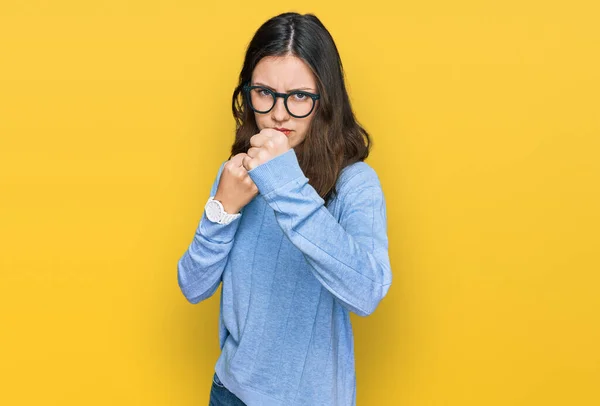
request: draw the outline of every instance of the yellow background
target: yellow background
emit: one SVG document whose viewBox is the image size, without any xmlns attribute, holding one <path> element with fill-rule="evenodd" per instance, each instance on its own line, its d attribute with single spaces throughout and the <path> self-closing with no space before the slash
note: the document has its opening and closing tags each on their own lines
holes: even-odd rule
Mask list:
<svg viewBox="0 0 600 406">
<path fill-rule="evenodd" d="M 488 405 L 600 405 L 600 101 L 600 11 L 595 1 L 471 1 L 349 2 L 306 1 L 297 3 L 172 1 L 1 1 L 0 6 L 0 405 L 207 405 L 214 363 L 218 356 L 218 295 L 196 306 L 187 303 L 177 286 L 176 263 L 191 241 L 219 164 L 226 158 L 234 135 L 230 99 L 249 39 L 260 24 L 273 15 L 290 10 L 316 13 L 334 36 L 343 59 L 355 112 L 376 141 L 369 162 L 378 172 L 387 198 L 390 251 L 394 280 L 388 295 L 370 318 L 352 318 L 355 327 L 358 405 Z"/>
</svg>

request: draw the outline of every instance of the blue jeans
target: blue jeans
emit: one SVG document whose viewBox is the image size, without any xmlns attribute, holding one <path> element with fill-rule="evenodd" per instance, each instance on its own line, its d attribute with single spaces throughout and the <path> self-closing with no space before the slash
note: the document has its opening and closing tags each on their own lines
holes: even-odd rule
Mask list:
<svg viewBox="0 0 600 406">
<path fill-rule="evenodd" d="M 216 372 L 213 377 L 213 381 L 211 390 L 210 395 L 209 406 L 246 406 L 243 402 L 227 389 L 221 382 L 218 377 Z"/>
</svg>

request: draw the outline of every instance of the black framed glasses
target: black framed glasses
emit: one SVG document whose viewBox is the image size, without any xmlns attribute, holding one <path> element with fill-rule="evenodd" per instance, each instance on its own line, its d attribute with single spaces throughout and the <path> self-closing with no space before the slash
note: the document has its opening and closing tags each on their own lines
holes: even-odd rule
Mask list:
<svg viewBox="0 0 600 406">
<path fill-rule="evenodd" d="M 286 93 L 279 93 L 263 86 L 252 86 L 247 84 L 242 87 L 247 101 L 252 110 L 261 114 L 265 114 L 271 111 L 275 105 L 277 98 L 283 98 L 285 108 L 290 115 L 296 118 L 304 118 L 311 114 L 315 106 L 315 101 L 319 99 L 321 95 L 299 90 Z"/>
</svg>

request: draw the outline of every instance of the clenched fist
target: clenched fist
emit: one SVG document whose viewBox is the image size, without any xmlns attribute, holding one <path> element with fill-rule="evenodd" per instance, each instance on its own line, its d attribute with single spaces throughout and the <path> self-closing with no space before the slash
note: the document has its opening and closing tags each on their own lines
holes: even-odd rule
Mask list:
<svg viewBox="0 0 600 406">
<path fill-rule="evenodd" d="M 247 152 L 247 156 L 243 158 L 242 162 L 245 169 L 249 171 L 273 158 L 286 152 L 290 149 L 289 141 L 286 135 L 279 131 L 272 129 L 264 129 L 250 139 L 251 148 Z"/>
<path fill-rule="evenodd" d="M 218 188 L 216 193 L 214 199 L 221 202 L 226 212 L 230 214 L 236 214 L 258 194 L 258 189 L 248 174 L 247 169 L 243 166 L 242 161 L 247 158 L 247 154 L 243 153 L 239 153 L 225 163 L 219 182 Z"/>
</svg>

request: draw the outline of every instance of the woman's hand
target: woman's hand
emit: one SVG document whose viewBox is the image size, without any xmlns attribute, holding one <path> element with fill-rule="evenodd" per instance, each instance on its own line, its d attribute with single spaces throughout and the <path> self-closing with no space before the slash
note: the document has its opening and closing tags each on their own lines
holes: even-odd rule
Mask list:
<svg viewBox="0 0 600 406">
<path fill-rule="evenodd" d="M 245 169 L 249 171 L 273 158 L 286 152 L 290 149 L 289 141 L 286 135 L 279 131 L 272 129 L 264 129 L 250 139 L 251 148 L 247 152 L 247 156 L 243 158 L 242 162 Z"/>
<path fill-rule="evenodd" d="M 226 162 L 222 171 L 217 191 L 215 195 L 214 199 L 221 202 L 226 212 L 230 214 L 236 214 L 258 194 L 258 189 L 248 174 L 246 169 L 241 162 L 248 157 L 246 153 L 239 153 Z"/>
</svg>

